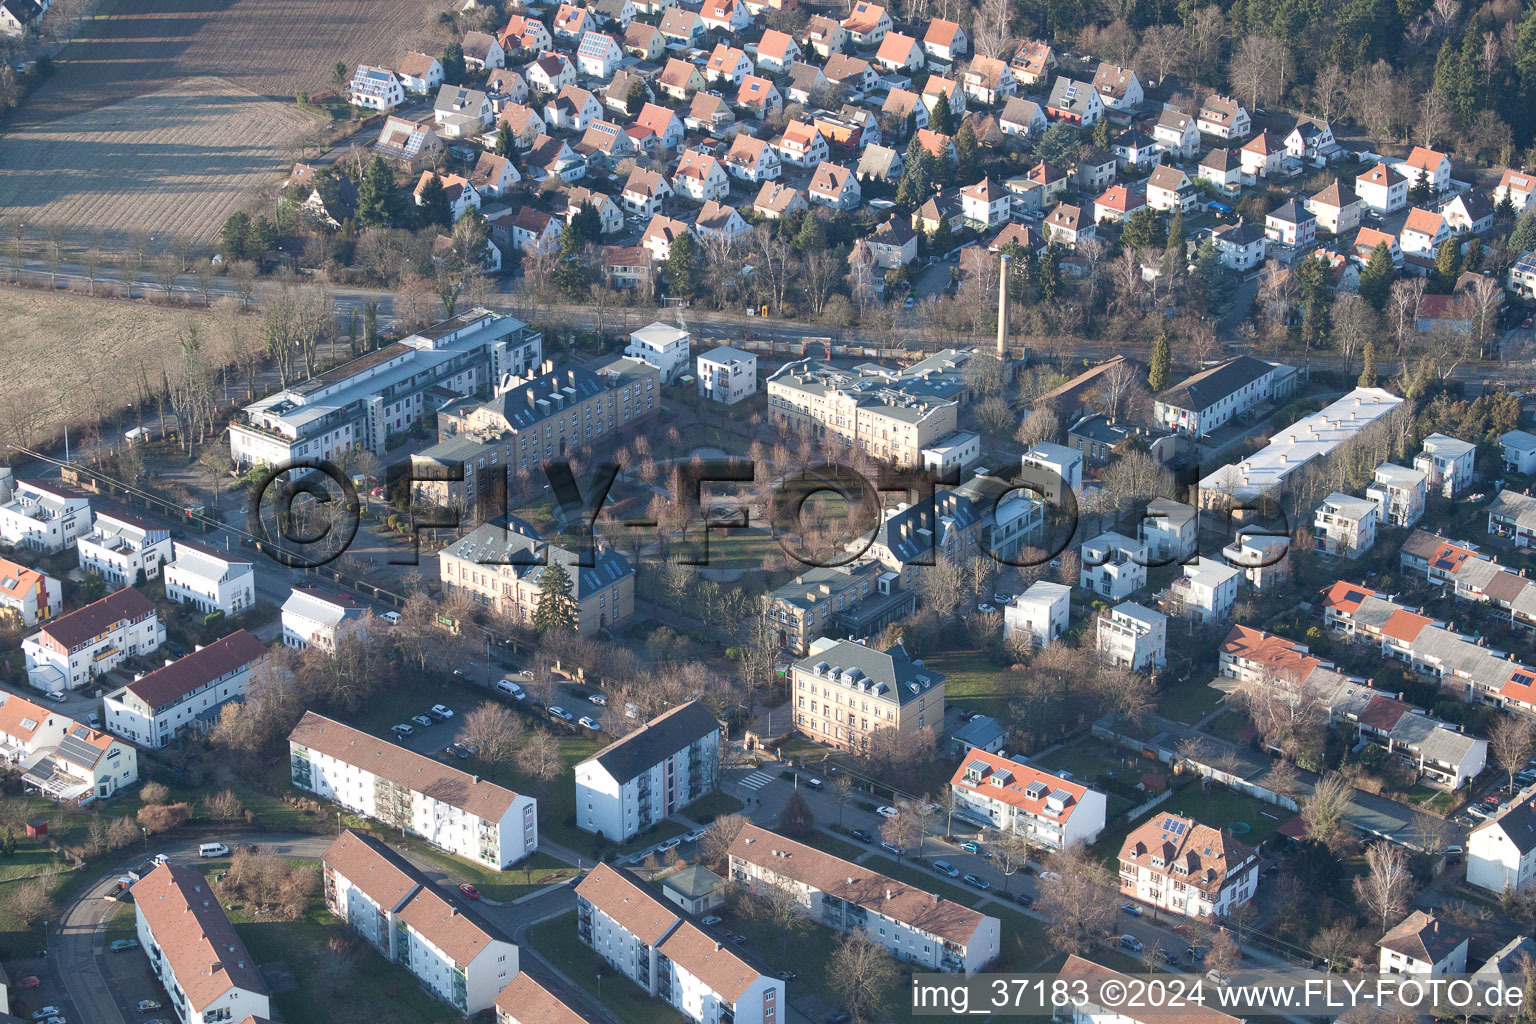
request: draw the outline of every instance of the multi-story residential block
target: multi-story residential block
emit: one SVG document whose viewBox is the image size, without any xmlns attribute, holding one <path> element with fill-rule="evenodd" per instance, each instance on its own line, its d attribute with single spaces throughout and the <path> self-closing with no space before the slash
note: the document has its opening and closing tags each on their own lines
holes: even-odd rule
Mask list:
<svg viewBox="0 0 1536 1024">
<path fill-rule="evenodd" d="M 225 702 L 244 698 L 252 671 L 264 661 L 268 650 L 254 635 L 243 629 L 196 650 L 149 673 L 136 676 L 135 681 L 104 695 L 105 727 L 110 732 L 142 747 L 161 748 L 188 732 L 196 733 L 212 726 Z"/>
<path fill-rule="evenodd" d="M 1414 526 L 1423 515 L 1427 500 L 1427 477 L 1424 472 L 1391 463 L 1381 463 L 1374 472 L 1372 484 L 1367 487 L 1366 497 L 1378 504 L 1383 524 L 1405 528 Z"/>
<path fill-rule="evenodd" d="M 857 641 L 823 638 L 812 643 L 807 656 L 790 666 L 796 728 L 815 741 L 847 751 L 867 750 L 877 734 L 888 729 L 908 736 L 929 729 L 942 729 L 945 700 L 945 675 L 914 663 L 899 645 L 880 652 Z"/>
<path fill-rule="evenodd" d="M 1123 602 L 1097 618 L 1096 646 L 1100 659 L 1113 666 L 1125 667 L 1138 672 L 1154 672 L 1166 667 L 1166 615 L 1133 602 Z"/>
<path fill-rule="evenodd" d="M 1376 944 L 1380 949 L 1380 974 L 1405 974 L 1437 978 L 1466 972 L 1468 949 L 1472 931 L 1422 910 L 1414 910 L 1400 923 L 1384 935 Z"/>
<path fill-rule="evenodd" d="M 380 841 L 347 828 L 321 856 L 324 896 L 328 910 L 370 942 L 385 959 L 404 965 L 429 991 L 467 1016 L 494 1006 L 499 995 L 519 973 L 519 950 L 458 894 L 448 895 L 411 864 Z"/>
<path fill-rule="evenodd" d="M 1536 435 L 1523 430 L 1516 429 L 1507 432 L 1500 437 L 1501 453 L 1503 470 L 1508 473 L 1516 473 L 1529 476 L 1536 471 Z"/>
<path fill-rule="evenodd" d="M 1294 390 L 1296 378 L 1295 368 L 1242 355 L 1198 373 L 1154 397 L 1154 420 L 1169 430 L 1197 437 L 1206 435 L 1267 401 L 1286 397 Z"/>
<path fill-rule="evenodd" d="M 1374 500 L 1333 492 L 1325 498 L 1316 510 L 1313 519 L 1313 529 L 1320 552 L 1329 556 L 1356 559 L 1370 550 L 1374 545 L 1379 507 Z"/>
<path fill-rule="evenodd" d="M 90 533 L 78 537 L 76 544 L 80 567 L 99 576 L 115 586 L 130 586 L 159 576 L 161 565 L 171 559 L 171 543 L 169 530 L 125 513 L 97 511 Z"/>
<path fill-rule="evenodd" d="M 1167 606 L 1173 614 L 1206 622 L 1220 622 L 1227 618 L 1236 600 L 1241 571 L 1214 559 L 1198 556 L 1193 560 L 1182 565 L 1183 576 L 1173 581 L 1169 588 Z"/>
<path fill-rule="evenodd" d="M 25 626 L 34 626 L 57 615 L 62 609 L 62 584 L 39 570 L 33 569 L 0 557 L 0 616 L 9 617 Z"/>
<path fill-rule="evenodd" d="M 1064 1024 L 1155 1024 L 1166 1015 L 1160 1010 L 1129 1010 L 1121 993 L 1128 990 L 1122 987 L 1133 983 L 1131 976 L 1118 972 L 1072 953 L 1060 970 L 1060 978 L 1075 991 L 1080 991 L 1082 996 L 1053 1014 L 1053 1019 Z M 1219 1011 L 1206 1005 L 1197 1016 L 1201 1024 L 1245 1024 L 1242 1020 Z"/>
<path fill-rule="evenodd" d="M 596 1020 L 566 1002 L 527 973 L 523 972 L 516 975 L 508 985 L 497 995 L 495 1003 L 495 1024 L 599 1024 Z"/>
<path fill-rule="evenodd" d="M 312 588 L 295 586 L 281 609 L 283 644 L 301 650 L 313 646 L 330 651 L 336 650 L 337 641 L 350 632 L 366 629 L 368 614 L 366 609 L 350 596 L 339 591 L 322 591 Z"/>
<path fill-rule="evenodd" d="M 1198 512 L 1190 506 L 1167 498 L 1159 497 L 1147 502 L 1139 527 L 1140 539 L 1146 543 L 1149 559 L 1155 564 L 1166 564 L 1172 561 L 1182 562 L 1195 554 L 1198 543 Z"/>
<path fill-rule="evenodd" d="M 75 545 L 91 524 L 91 509 L 88 497 L 64 486 L 33 480 L 13 480 L 9 468 L 0 471 L 0 488 L 5 498 L 0 507 L 0 542 L 46 554 L 56 554 Z"/>
<path fill-rule="evenodd" d="M 349 361 L 245 407 L 241 420 L 229 424 L 231 454 L 237 465 L 288 465 L 299 459 L 330 460 L 359 446 L 383 457 L 389 436 L 406 430 L 438 409 L 444 390 L 465 396 L 493 388 L 508 374 L 523 374 L 542 360 L 542 335 L 518 320 L 476 308 Z"/>
<path fill-rule="evenodd" d="M 614 842 L 622 842 L 669 817 L 718 786 L 721 724 L 701 701 L 693 700 L 667 711 L 576 765 L 574 770 L 578 827 Z"/>
<path fill-rule="evenodd" d="M 1000 955 L 1000 920 L 854 863 L 750 824 L 745 825 L 728 850 L 731 879 L 747 888 L 784 887 L 795 893 L 806 915 L 813 921 L 840 932 L 860 933 L 886 950 L 894 958 L 928 970 L 973 974 Z"/>
<path fill-rule="evenodd" d="M 957 814 L 991 828 L 1014 832 L 1047 849 L 1061 849 L 1078 843 L 1092 844 L 1105 826 L 1107 801 L 1105 795 L 1078 783 L 982 750 L 972 749 L 950 781 Z"/>
<path fill-rule="evenodd" d="M 1434 433 L 1424 438 L 1421 451 L 1414 459 L 1414 468 L 1425 474 L 1428 487 L 1447 498 L 1451 498 L 1467 489 L 1475 479 L 1474 464 L 1476 445 L 1439 433 Z"/>
<path fill-rule="evenodd" d="M 868 636 L 880 634 L 891 623 L 903 619 L 915 610 L 918 590 L 902 587 L 900 573 L 889 570 L 874 558 L 861 558 L 847 564 L 812 568 L 766 595 L 767 613 L 777 629 L 780 646 L 794 653 L 805 654 L 814 640 L 823 635 Z"/>
<path fill-rule="evenodd" d="M 1536 888 L 1536 799 L 1524 798 L 1511 803 L 1494 818 L 1481 822 L 1471 830 L 1466 845 L 1466 882 L 1496 893 L 1514 890 Z"/>
<path fill-rule="evenodd" d="M 695 371 L 699 395 L 715 402 L 732 405 L 754 395 L 757 390 L 757 358 L 754 354 L 728 346 L 721 345 L 697 357 Z"/>
<path fill-rule="evenodd" d="M 593 564 L 581 566 L 582 554 L 544 541 L 530 524 L 509 514 L 484 525 L 439 552 L 439 572 L 444 592 L 463 592 L 495 613 L 521 623 L 531 624 L 537 611 L 545 570 L 554 563 L 563 566 L 571 582 L 570 596 L 577 610 L 576 632 L 588 633 L 625 625 L 634 615 L 634 568 L 620 552 L 599 543 L 588 555 Z"/>
<path fill-rule="evenodd" d="M 626 871 L 599 863 L 576 888 L 578 937 L 589 947 L 648 994 L 662 999 L 697 1024 L 781 1024 L 787 1016 L 783 981 L 763 972 L 735 951 L 682 918 Z"/>
<path fill-rule="evenodd" d="M 169 995 L 178 1020 L 185 1024 L 211 1024 L 266 1019 L 272 1016 L 269 990 L 257 970 L 257 964 L 231 924 L 202 872 L 165 862 L 146 875 L 133 888 L 136 934 L 153 973 Z"/>
<path fill-rule="evenodd" d="M 1224 546 L 1221 553 L 1228 564 L 1241 570 L 1244 577 L 1257 592 L 1270 592 L 1284 583 L 1291 576 L 1290 544 L 1289 537 L 1239 531 L 1234 541 Z"/>
<path fill-rule="evenodd" d="M 165 595 L 168 599 L 183 604 L 189 603 L 205 614 L 219 611 L 231 616 L 251 608 L 255 604 L 254 566 L 252 558 L 178 539 L 172 543 L 172 560 L 166 564 L 164 574 Z"/>
<path fill-rule="evenodd" d="M 1260 862 L 1255 848 L 1246 846 L 1225 833 L 1185 817 L 1160 812 L 1127 835 L 1119 854 L 1119 877 L 1121 893 L 1171 913 L 1198 919 L 1224 918 L 1254 897 L 1259 880 Z"/>
<path fill-rule="evenodd" d="M 686 372 L 689 366 L 690 346 L 690 336 L 687 330 L 657 322 L 631 333 L 629 343 L 624 353 L 626 357 L 646 362 L 658 369 L 662 383 L 672 383 L 679 374 Z"/>
<path fill-rule="evenodd" d="M 1079 586 L 1099 596 L 1118 602 L 1146 585 L 1148 560 L 1146 544 L 1110 530 L 1082 544 L 1080 552 Z"/>
<path fill-rule="evenodd" d="M 1069 621 L 1071 587 L 1044 580 L 1036 580 L 1023 593 L 1014 597 L 1004 608 L 1004 638 L 1009 638 L 1018 633 L 1026 634 L 1032 646 L 1044 648 L 1065 634 Z"/>
<path fill-rule="evenodd" d="M 419 836 L 437 847 L 500 871 L 532 853 L 539 843 L 535 800 L 448 765 L 309 711 L 289 735 L 291 778 L 294 785 L 358 813 Z"/>
<path fill-rule="evenodd" d="M 1068 491 L 1074 500 L 1082 492 L 1083 453 L 1079 450 L 1051 442 L 1039 442 L 1022 454 L 1019 481 L 1041 494 L 1052 504 L 1064 504 Z"/>
<path fill-rule="evenodd" d="M 47 621 L 37 632 L 21 641 L 31 686 L 47 691 L 77 689 L 118 666 L 125 659 L 150 655 L 165 642 L 165 628 L 151 602 L 130 586 L 83 607 Z"/>
</svg>

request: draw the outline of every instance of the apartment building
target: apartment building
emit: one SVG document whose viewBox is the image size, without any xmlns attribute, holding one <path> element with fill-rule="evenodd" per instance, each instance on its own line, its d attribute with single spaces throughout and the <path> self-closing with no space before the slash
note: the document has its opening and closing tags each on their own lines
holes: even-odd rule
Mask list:
<svg viewBox="0 0 1536 1024">
<path fill-rule="evenodd" d="M 47 621 L 37 632 L 21 641 L 29 678 L 32 686 L 46 691 L 78 689 L 132 657 L 148 656 L 165 642 L 165 629 L 152 603 L 134 588 L 126 587 L 91 604 Z"/>
<path fill-rule="evenodd" d="M 1466 845 L 1467 860 L 1466 882 L 1500 894 L 1508 890 L 1536 888 L 1536 799 L 1526 798 L 1511 803 L 1494 818 L 1480 823 L 1471 830 Z"/>
<path fill-rule="evenodd" d="M 313 646 L 329 651 L 335 651 L 337 643 L 343 636 L 355 631 L 366 631 L 369 616 L 366 609 L 350 596 L 338 591 L 325 591 L 304 587 L 294 587 L 282 606 L 281 613 L 283 644 L 301 650 Z"/>
<path fill-rule="evenodd" d="M 1294 688 L 1304 685 L 1315 669 L 1332 667 L 1332 663 L 1311 656 L 1307 645 L 1294 642 L 1275 634 L 1238 624 L 1232 627 L 1219 649 L 1219 672 L 1222 677 L 1233 679 L 1246 686 L 1272 687 L 1278 685 Z"/>
<path fill-rule="evenodd" d="M 902 586 L 901 574 L 887 569 L 873 558 L 863 558 L 846 564 L 812 568 L 766 595 L 767 613 L 777 628 L 780 646 L 796 654 L 805 655 L 814 639 L 824 635 L 865 636 L 878 635 L 891 623 L 905 618 L 915 610 L 918 590 Z"/>
<path fill-rule="evenodd" d="M 728 346 L 719 346 L 697 357 L 695 371 L 699 396 L 721 404 L 733 405 L 750 397 L 757 393 L 757 358 L 754 354 Z"/>
<path fill-rule="evenodd" d="M 495 1024 L 598 1024 L 592 1018 L 574 1008 L 527 973 L 519 973 L 497 996 L 495 1002 Z"/>
<path fill-rule="evenodd" d="M 525 373 L 542 360 L 542 334 L 516 319 L 478 307 L 316 375 L 244 407 L 241 418 L 229 426 L 231 454 L 237 466 L 289 464 L 298 459 L 333 460 L 346 451 L 363 448 L 383 457 L 390 436 L 407 430 L 440 406 L 444 392 L 466 396 L 493 389 L 505 375 Z"/>
<path fill-rule="evenodd" d="M 1053 1019 L 1064 1024 L 1157 1024 L 1168 1016 L 1164 1010 L 1129 1010 L 1123 995 L 1134 982 L 1133 978 L 1072 953 L 1060 969 L 1059 976 L 1079 997 L 1053 1014 Z M 1246 1024 L 1242 1020 L 1205 1005 L 1199 1013 L 1191 1013 L 1190 1017 L 1202 1024 Z"/>
<path fill-rule="evenodd" d="M 1384 693 L 1376 692 L 1365 686 L 1352 686 L 1326 700 L 1332 720 L 1353 724 L 1361 739 L 1373 743 L 1412 768 L 1416 777 L 1446 790 L 1455 791 L 1480 774 L 1487 765 L 1488 741 L 1467 734 L 1459 727 L 1433 719 L 1422 710 Z"/>
<path fill-rule="evenodd" d="M 1173 614 L 1207 623 L 1223 621 L 1228 617 L 1236 601 L 1241 571 L 1214 559 L 1199 556 L 1182 566 L 1183 575 L 1171 583 L 1168 593 L 1167 606 Z"/>
<path fill-rule="evenodd" d="M 1140 538 L 1147 546 L 1149 557 L 1155 565 L 1184 561 L 1195 554 L 1198 544 L 1198 512 L 1189 505 L 1158 496 L 1147 503 L 1139 527 Z"/>
<path fill-rule="evenodd" d="M 1079 843 L 1092 844 L 1105 826 L 1107 801 L 1104 795 L 1081 784 L 978 748 L 970 749 L 950 782 L 957 814 L 990 828 L 1011 831 L 1046 849 L 1060 849 Z"/>
<path fill-rule="evenodd" d="M 1136 591 L 1146 586 L 1148 555 L 1146 544 L 1113 531 L 1108 531 L 1084 543 L 1080 550 L 1079 586 L 1096 595 L 1115 601 L 1122 601 Z"/>
<path fill-rule="evenodd" d="M 272 1018 L 270 994 L 254 960 L 224 913 L 205 875 L 191 868 L 163 863 L 133 885 L 136 936 L 153 972 L 166 991 L 180 1024 L 211 1024 Z"/>
<path fill-rule="evenodd" d="M 700 700 L 693 700 L 669 710 L 574 766 L 577 826 L 614 842 L 622 842 L 664 820 L 718 787 L 721 724 Z"/>
<path fill-rule="evenodd" d="M 1071 587 L 1045 580 L 1037 580 L 1003 607 L 1005 640 L 1019 633 L 1027 635 L 1032 646 L 1042 649 L 1065 634 L 1069 621 Z"/>
<path fill-rule="evenodd" d="M 204 614 L 220 611 L 227 615 L 239 614 L 255 605 L 255 577 L 253 560 L 245 556 L 182 540 L 172 541 L 172 560 L 165 566 L 164 581 L 166 598 L 181 604 L 190 604 Z"/>
<path fill-rule="evenodd" d="M 439 573 L 444 592 L 462 592 L 500 616 L 525 624 L 533 624 L 542 589 L 544 574 L 555 563 L 563 567 L 571 582 L 570 595 L 577 609 L 577 633 L 589 633 L 622 626 L 633 618 L 635 571 L 623 554 L 598 542 L 587 554 L 592 566 L 581 566 L 582 554 L 542 540 L 530 524 L 509 514 L 482 526 L 439 552 Z"/>
<path fill-rule="evenodd" d="M 0 508 L 0 542 L 45 554 L 56 554 L 74 545 L 91 525 L 90 499 L 64 486 L 32 480 L 14 481 L 8 468 L 0 472 L 0 490 L 7 494 Z"/>
<path fill-rule="evenodd" d="M 576 888 L 578 937 L 589 947 L 648 994 L 661 999 L 698 1024 L 781 1024 L 788 1016 L 783 981 L 765 973 L 727 945 L 688 922 L 629 873 L 606 864 L 598 864 Z"/>
<path fill-rule="evenodd" d="M 1366 498 L 1377 503 L 1381 524 L 1407 528 L 1416 524 L 1423 515 L 1427 502 L 1427 474 L 1420 470 L 1385 462 L 1375 468 L 1372 482 L 1366 489 Z"/>
<path fill-rule="evenodd" d="M 387 960 L 401 964 L 431 992 L 466 1016 L 494 1007 L 498 996 L 519 973 L 519 950 L 465 900 L 438 888 L 421 872 L 380 840 L 345 829 L 321 856 L 324 896 L 328 910 L 372 944 Z"/>
<path fill-rule="evenodd" d="M 438 761 L 309 711 L 289 736 L 292 784 L 358 813 L 419 836 L 438 847 L 500 871 L 532 853 L 538 844 L 535 800 Z"/>
<path fill-rule="evenodd" d="M 97 511 L 91 531 L 76 540 L 80 568 L 100 576 L 110 584 L 118 586 L 131 586 L 144 580 L 158 578 L 161 565 L 171 560 L 172 547 L 169 530 L 124 513 Z"/>
<path fill-rule="evenodd" d="M 1168 430 L 1197 438 L 1206 435 L 1269 400 L 1284 398 L 1295 390 L 1296 368 L 1270 363 L 1244 354 L 1200 372 L 1156 396 L 1154 402 L 1154 422 Z"/>
<path fill-rule="evenodd" d="M 1421 451 L 1414 459 L 1414 468 L 1425 474 L 1428 487 L 1449 499 L 1468 488 L 1476 478 L 1474 468 L 1476 445 L 1435 432 L 1423 439 Z"/>
<path fill-rule="evenodd" d="M 214 725 L 224 703 L 245 697 L 251 673 L 265 660 L 267 649 L 256 636 L 243 629 L 194 651 L 153 671 L 137 675 L 133 682 L 110 692 L 103 697 L 106 730 L 137 745 L 152 748 L 162 748 L 186 733 L 198 733 Z"/>
<path fill-rule="evenodd" d="M 1053 504 L 1063 504 L 1064 489 L 1069 491 L 1074 502 L 1082 489 L 1083 453 L 1079 450 L 1050 442 L 1040 442 L 1022 454 L 1019 481 L 1037 491 Z"/>
<path fill-rule="evenodd" d="M 679 375 L 687 372 L 690 360 L 690 335 L 686 330 L 658 322 L 653 323 L 630 334 L 630 341 L 624 352 L 625 357 L 645 362 L 659 369 L 662 384 L 672 384 Z"/>
<path fill-rule="evenodd" d="M 1166 615 L 1133 602 L 1124 602 L 1097 617 L 1096 646 L 1100 659 L 1109 665 L 1128 668 L 1137 672 L 1154 672 L 1166 666 Z"/>
<path fill-rule="evenodd" d="M 785 887 L 794 893 L 809 919 L 841 933 L 859 932 L 900 961 L 916 964 L 921 969 L 972 975 L 1000 955 L 1000 920 L 957 903 L 749 823 L 738 833 L 729 850 L 730 878 L 747 888 Z"/>
<path fill-rule="evenodd" d="M 1378 941 L 1380 974 L 1403 974 L 1435 978 L 1466 973 L 1467 957 L 1472 931 L 1422 910 L 1415 910 Z"/>
<path fill-rule="evenodd" d="M 929 728 L 942 730 L 945 701 L 945 676 L 912 661 L 898 644 L 882 652 L 857 641 L 822 638 L 811 644 L 808 655 L 790 667 L 796 729 L 815 741 L 848 751 L 867 750 L 876 733 L 886 729 L 909 735 Z"/>
<path fill-rule="evenodd" d="M 1176 814 L 1157 813 L 1127 836 L 1119 853 L 1119 880 L 1122 893 L 1161 910 L 1195 919 L 1225 918 L 1255 896 L 1260 874 L 1260 861 L 1255 848 L 1244 845 L 1222 831 Z"/>
<path fill-rule="evenodd" d="M 11 560 L 0 558 L 0 615 L 9 617 L 25 626 L 34 626 L 57 615 L 62 609 L 62 584 L 42 571 L 26 567 Z"/>
<path fill-rule="evenodd" d="M 790 362 L 771 375 L 767 381 L 770 420 L 775 427 L 792 433 L 806 428 L 820 436 L 836 436 L 847 446 L 901 466 L 921 466 L 923 449 L 956 430 L 958 411 L 968 400 L 968 389 L 960 372 L 971 353 L 946 350 L 901 371 L 867 363 L 849 370 L 813 360 Z"/>
<path fill-rule="evenodd" d="M 1316 509 L 1313 519 L 1313 529 L 1319 551 L 1325 555 L 1353 560 L 1359 558 L 1374 546 L 1379 505 L 1373 500 L 1334 492 L 1328 495 Z"/>
<path fill-rule="evenodd" d="M 565 457 L 582 448 L 599 448 L 626 438 L 634 423 L 657 412 L 661 371 L 647 362 L 616 355 L 583 366 L 554 370 L 550 362 L 533 368 L 527 376 L 504 376 L 495 397 L 483 404 L 467 400 L 445 406 L 438 414 L 439 443 L 411 457 L 415 501 L 463 510 L 475 508 L 493 499 L 504 490 L 508 476 L 538 473 L 543 462 Z"/>
</svg>

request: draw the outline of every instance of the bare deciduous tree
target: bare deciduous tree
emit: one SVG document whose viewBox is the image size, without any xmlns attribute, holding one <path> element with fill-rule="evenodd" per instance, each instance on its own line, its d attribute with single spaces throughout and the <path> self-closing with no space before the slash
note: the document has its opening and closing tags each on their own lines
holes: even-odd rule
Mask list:
<svg viewBox="0 0 1536 1024">
<path fill-rule="evenodd" d="M 1536 727 L 1530 719 L 1513 715 L 1505 715 L 1499 717 L 1490 730 L 1488 740 L 1489 750 L 1496 764 L 1507 773 L 1509 788 L 1513 790 L 1515 773 L 1522 771 L 1536 750 Z"/>
<path fill-rule="evenodd" d="M 1380 931 L 1384 932 L 1402 916 L 1410 905 L 1415 892 L 1415 885 L 1405 852 L 1395 843 L 1380 841 L 1371 845 L 1365 852 L 1369 873 L 1354 880 L 1354 888 L 1357 899 L 1376 916 Z"/>
<path fill-rule="evenodd" d="M 472 751 L 481 759 L 491 764 L 502 764 L 511 762 L 515 756 L 524 727 L 522 718 L 500 703 L 486 702 L 464 715 L 455 740 Z"/>
<path fill-rule="evenodd" d="M 888 1002 L 897 985 L 898 975 L 895 962 L 882 949 L 857 932 L 840 939 L 828 962 L 827 978 L 854 1024 L 872 1024 L 885 1018 Z"/>
<path fill-rule="evenodd" d="M 1048 874 L 1042 876 L 1037 908 L 1051 922 L 1047 929 L 1056 950 L 1079 954 L 1109 936 L 1115 923 L 1118 910 L 1118 887 L 1107 871 L 1081 843 L 1051 853 L 1045 863 Z"/>
</svg>

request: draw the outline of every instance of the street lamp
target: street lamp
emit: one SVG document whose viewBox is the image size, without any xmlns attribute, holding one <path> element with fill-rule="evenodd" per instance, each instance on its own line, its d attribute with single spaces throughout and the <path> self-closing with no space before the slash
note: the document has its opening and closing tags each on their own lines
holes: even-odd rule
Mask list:
<svg viewBox="0 0 1536 1024">
<path fill-rule="evenodd" d="M 600 972 L 595 975 L 598 985 L 598 996 L 600 1003 L 602 1000 L 602 976 Z"/>
<path fill-rule="evenodd" d="M 147 827 L 141 826 L 141 832 L 143 835 L 144 849 L 147 854 Z"/>
<path fill-rule="evenodd" d="M 339 809 L 337 812 L 337 835 L 339 836 L 341 832 L 341 825 L 342 813 Z"/>
</svg>

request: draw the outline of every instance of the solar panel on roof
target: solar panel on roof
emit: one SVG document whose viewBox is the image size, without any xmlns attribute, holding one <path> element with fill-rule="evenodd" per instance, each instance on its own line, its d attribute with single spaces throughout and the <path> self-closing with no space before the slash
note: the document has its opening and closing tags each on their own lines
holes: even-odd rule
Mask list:
<svg viewBox="0 0 1536 1024">
<path fill-rule="evenodd" d="M 1364 599 L 1366 595 L 1362 592 L 1357 590 L 1350 590 L 1345 594 L 1345 599 L 1349 601 L 1360 601 Z"/>
<path fill-rule="evenodd" d="M 70 762 L 86 766 L 94 765 L 100 757 L 101 751 L 73 734 L 65 736 L 59 744 L 57 749 L 59 755 Z"/>
</svg>

